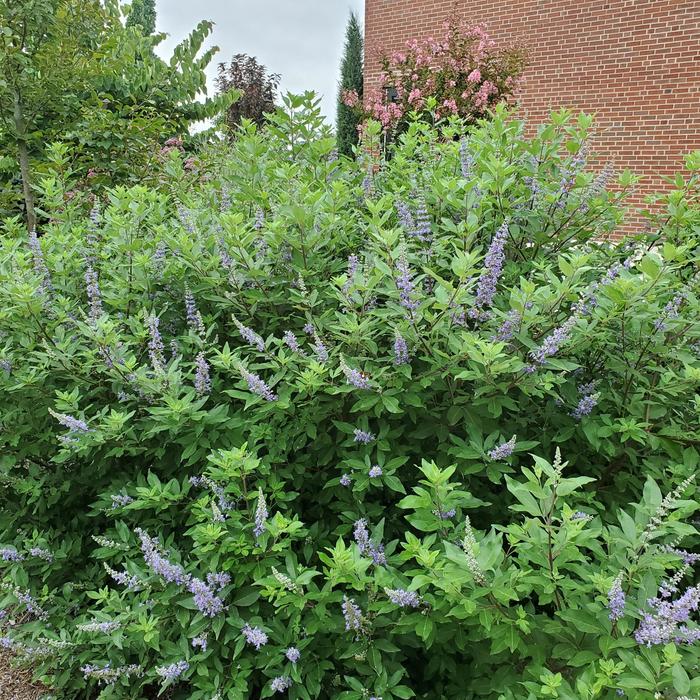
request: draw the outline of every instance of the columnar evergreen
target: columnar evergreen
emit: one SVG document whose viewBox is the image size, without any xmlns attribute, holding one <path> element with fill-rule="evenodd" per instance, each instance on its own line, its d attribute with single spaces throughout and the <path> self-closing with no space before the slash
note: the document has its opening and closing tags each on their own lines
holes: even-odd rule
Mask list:
<svg viewBox="0 0 700 700">
<path fill-rule="evenodd" d="M 127 26 L 133 26 L 140 25 L 143 31 L 144 35 L 150 35 L 155 32 L 156 16 L 155 0 L 133 0 L 131 10 L 126 23 Z"/>
<path fill-rule="evenodd" d="M 361 99 L 363 88 L 363 34 L 357 16 L 351 12 L 346 29 L 346 38 L 341 68 L 337 109 L 337 140 L 339 153 L 351 156 L 353 147 L 357 144 L 358 138 L 357 130 L 360 118 L 357 112 L 343 103 L 342 96 L 346 91 L 355 91 Z"/>
</svg>

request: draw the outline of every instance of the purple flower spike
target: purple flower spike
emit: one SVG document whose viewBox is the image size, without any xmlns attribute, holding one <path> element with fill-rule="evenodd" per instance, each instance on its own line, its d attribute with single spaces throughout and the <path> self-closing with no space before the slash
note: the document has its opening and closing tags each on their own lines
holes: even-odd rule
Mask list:
<svg viewBox="0 0 700 700">
<path fill-rule="evenodd" d="M 512 455 L 516 444 L 516 437 L 514 434 L 511 439 L 488 452 L 488 457 L 493 461 L 501 461 Z"/>
<path fill-rule="evenodd" d="M 448 520 L 456 516 L 456 509 L 451 509 L 444 511 L 436 509 L 432 511 L 434 515 L 436 515 L 439 519 L 444 520 Z"/>
<path fill-rule="evenodd" d="M 24 558 L 17 550 L 9 548 L 2 548 L 0 551 L 0 559 L 7 562 L 20 562 L 24 560 Z"/>
<path fill-rule="evenodd" d="M 191 640 L 191 644 L 193 648 L 198 648 L 204 653 L 207 649 L 208 644 L 206 635 L 201 635 L 196 637 Z"/>
<path fill-rule="evenodd" d="M 351 631 L 358 632 L 362 631 L 363 625 L 363 621 L 361 609 L 356 605 L 354 600 L 344 596 L 342 607 L 343 616 L 345 621 L 345 627 L 346 631 Z"/>
<path fill-rule="evenodd" d="M 211 383 L 209 367 L 204 352 L 200 352 L 197 356 L 195 362 L 196 371 L 194 384 L 196 392 L 200 396 L 208 395 L 211 391 Z"/>
<path fill-rule="evenodd" d="M 283 693 L 291 687 L 292 683 L 291 678 L 284 676 L 280 676 L 274 678 L 271 682 L 271 689 L 276 693 Z"/>
<path fill-rule="evenodd" d="M 260 352 L 264 352 L 265 348 L 265 343 L 261 336 L 260 336 L 248 327 L 243 325 L 238 319 L 234 318 L 234 322 L 238 329 L 240 334 L 246 342 L 256 347 Z"/>
<path fill-rule="evenodd" d="M 397 201 L 395 206 L 399 221 L 406 235 L 412 236 L 415 229 L 415 222 L 412 214 L 407 204 L 402 201 Z"/>
<path fill-rule="evenodd" d="M 141 540 L 141 547 L 145 562 L 154 573 L 162 578 L 167 582 L 186 587 L 193 596 L 194 603 L 199 611 L 205 616 L 214 617 L 223 611 L 224 607 L 223 600 L 216 595 L 211 587 L 203 581 L 186 573 L 182 566 L 172 563 L 160 553 L 158 542 L 139 527 L 136 532 Z"/>
<path fill-rule="evenodd" d="M 163 275 L 164 270 L 167 259 L 167 246 L 163 241 L 159 241 L 151 259 L 151 264 L 156 278 L 161 279 Z"/>
<path fill-rule="evenodd" d="M 99 319 L 103 312 L 97 272 L 88 264 L 85 274 L 86 289 L 89 306 L 89 319 L 93 324 Z"/>
<path fill-rule="evenodd" d="M 248 623 L 241 629 L 247 643 L 255 647 L 256 651 L 260 651 L 260 648 L 268 643 L 268 636 L 264 631 L 257 627 L 251 627 Z"/>
<path fill-rule="evenodd" d="M 231 578 L 230 574 L 217 572 L 218 573 L 211 573 L 207 574 L 207 584 L 211 587 L 219 591 L 231 583 Z"/>
<path fill-rule="evenodd" d="M 256 219 L 253 227 L 257 230 L 259 230 L 263 228 L 265 221 L 265 214 L 262 208 L 258 207 L 256 213 Z"/>
<path fill-rule="evenodd" d="M 530 353 L 530 357 L 538 364 L 544 364 L 547 358 L 555 355 L 558 351 L 569 339 L 570 334 L 576 324 L 577 316 L 573 315 L 563 325 L 557 328 L 548 336 L 545 339 L 541 346 Z"/>
<path fill-rule="evenodd" d="M 410 356 L 406 340 L 396 330 L 395 334 L 394 349 L 394 364 L 398 366 L 410 363 Z"/>
<path fill-rule="evenodd" d="M 172 681 L 176 679 L 189 669 L 189 663 L 183 660 L 166 666 L 156 667 L 156 673 L 165 681 Z"/>
<path fill-rule="evenodd" d="M 29 550 L 30 556 L 44 560 L 48 562 L 52 562 L 54 558 L 53 553 L 46 549 L 38 547 L 34 547 Z"/>
<path fill-rule="evenodd" d="M 426 203 L 424 199 L 421 199 L 416 210 L 416 215 L 415 219 L 416 223 L 415 228 L 412 235 L 423 243 L 429 243 L 432 238 L 432 229 L 431 222 Z"/>
<path fill-rule="evenodd" d="M 142 675 L 142 668 L 136 665 L 113 667 L 108 664 L 103 667 L 99 667 L 92 664 L 87 664 L 79 668 L 83 674 L 84 679 L 94 679 L 101 685 L 112 685 L 121 679 Z"/>
<path fill-rule="evenodd" d="M 387 563 L 383 545 L 381 543 L 377 546 L 371 541 L 367 527 L 367 522 L 364 518 L 355 522 L 353 534 L 354 538 L 360 552 L 364 556 L 369 556 L 373 561 L 376 566 L 385 566 Z"/>
<path fill-rule="evenodd" d="M 159 329 L 160 320 L 155 314 L 148 317 L 149 337 L 149 343 L 148 347 L 152 368 L 158 374 L 163 373 L 165 366 L 164 346 Z"/>
<path fill-rule="evenodd" d="M 141 542 L 141 548 L 145 562 L 151 571 L 162 578 L 168 583 L 173 583 L 177 585 L 186 585 L 190 578 L 181 565 L 172 563 L 160 553 L 158 542 L 147 534 L 144 530 L 137 528 L 135 531 L 139 537 Z"/>
<path fill-rule="evenodd" d="M 115 582 L 130 589 L 136 588 L 139 584 L 139 579 L 135 576 L 131 576 L 126 572 L 120 572 L 112 569 L 106 565 L 105 566 L 106 571 Z"/>
<path fill-rule="evenodd" d="M 90 429 L 86 423 L 82 420 L 69 415 L 55 412 L 51 409 L 48 409 L 50 414 L 63 426 L 67 428 L 70 433 L 86 433 L 90 432 Z"/>
<path fill-rule="evenodd" d="M 363 444 L 369 444 L 375 440 L 375 436 L 370 432 L 365 431 L 360 429 L 354 429 L 354 441 Z"/>
<path fill-rule="evenodd" d="M 467 138 L 463 138 L 460 143 L 460 166 L 462 177 L 468 180 L 473 177 L 473 169 L 475 164 L 475 160 L 472 154 L 471 154 L 469 141 Z"/>
<path fill-rule="evenodd" d="M 35 273 L 41 280 L 41 292 L 48 296 L 53 290 L 53 286 L 51 280 L 49 271 L 45 263 L 43 253 L 39 239 L 37 235 L 36 230 L 32 230 L 29 234 L 29 247 L 32 253 L 33 263 L 33 268 Z"/>
<path fill-rule="evenodd" d="M 188 326 L 200 336 L 205 336 L 206 331 L 201 314 L 197 308 L 194 298 L 189 288 L 185 288 L 185 299 L 186 315 Z"/>
<path fill-rule="evenodd" d="M 318 361 L 323 364 L 328 361 L 329 357 L 328 350 L 316 331 L 313 331 L 312 333 L 315 343 L 311 346 L 316 354 Z"/>
<path fill-rule="evenodd" d="M 477 319 L 484 317 L 486 309 L 491 306 L 502 271 L 505 260 L 504 248 L 509 234 L 508 224 L 504 222 L 494 235 L 484 260 L 484 268 L 478 283 L 474 307 L 470 312 L 470 316 Z"/>
<path fill-rule="evenodd" d="M 364 554 L 369 550 L 370 542 L 369 533 L 367 529 L 367 520 L 363 518 L 355 522 L 353 534 L 355 541 L 358 546 L 360 553 Z"/>
<path fill-rule="evenodd" d="M 272 402 L 277 401 L 278 397 L 262 379 L 257 375 L 248 371 L 241 367 L 240 371 L 247 384 L 250 391 L 255 394 L 259 395 L 267 401 Z"/>
<path fill-rule="evenodd" d="M 127 506 L 135 500 L 130 496 L 126 494 L 112 494 L 111 498 L 112 503 L 111 508 L 114 509 Z"/>
<path fill-rule="evenodd" d="M 654 321 L 654 327 L 657 332 L 662 332 L 666 330 L 667 326 L 667 321 L 677 318 L 679 314 L 679 310 L 684 298 L 684 295 L 677 295 L 665 305 L 662 316 Z"/>
<path fill-rule="evenodd" d="M 415 285 L 410 268 L 404 254 L 402 254 L 396 262 L 395 266 L 399 274 L 396 280 L 396 285 L 399 291 L 400 303 L 409 313 L 409 317 L 413 318 L 413 313 L 420 305 L 418 301 L 414 299 L 412 295 L 415 289 Z"/>
<path fill-rule="evenodd" d="M 676 600 L 671 599 L 672 594 L 678 592 L 678 583 L 681 578 L 677 576 L 670 582 L 661 584 L 658 597 L 647 601 L 652 612 L 645 612 L 635 633 L 635 639 L 638 644 L 649 647 L 655 645 L 672 643 L 689 645 L 700 641 L 700 628 L 691 625 L 691 615 L 700 609 L 700 585 L 687 588 Z"/>
<path fill-rule="evenodd" d="M 187 588 L 193 596 L 193 600 L 198 610 L 204 615 L 208 617 L 214 617 L 224 610 L 224 603 L 222 599 L 216 595 L 213 589 L 203 581 L 194 577 L 190 577 L 187 584 Z"/>
<path fill-rule="evenodd" d="M 288 330 L 284 332 L 283 337 L 284 342 L 292 351 L 302 355 L 304 354 L 294 333 Z"/>
<path fill-rule="evenodd" d="M 622 574 L 620 573 L 615 579 L 608 593 L 608 599 L 609 619 L 612 621 L 616 621 L 622 618 L 624 614 L 626 599 L 625 593 L 622 589 Z"/>
<path fill-rule="evenodd" d="M 497 342 L 508 342 L 512 340 L 516 333 L 521 322 L 522 318 L 521 314 L 515 310 L 511 310 L 491 340 Z"/>
<path fill-rule="evenodd" d="M 261 488 L 259 490 L 258 501 L 255 514 L 255 521 L 254 534 L 257 539 L 265 532 L 268 515 L 268 511 L 264 495 Z"/>
<path fill-rule="evenodd" d="M 574 418 L 580 421 L 584 417 L 589 415 L 597 404 L 597 394 L 591 394 L 582 397 L 576 407 L 571 414 Z"/>
<path fill-rule="evenodd" d="M 396 589 L 392 590 L 387 588 L 385 591 L 392 603 L 401 607 L 411 607 L 416 608 L 420 606 L 421 599 L 419 595 L 415 592 L 402 589 Z"/>
<path fill-rule="evenodd" d="M 359 259 L 357 255 L 349 255 L 346 275 L 347 279 L 343 286 L 342 291 L 347 298 L 354 283 L 354 279 L 359 263 Z"/>
<path fill-rule="evenodd" d="M 341 358 L 340 366 L 345 376 L 348 383 L 356 388 L 368 390 L 372 388 L 372 384 L 367 374 L 360 370 L 355 368 L 351 368 L 345 363 L 344 359 Z"/>
</svg>

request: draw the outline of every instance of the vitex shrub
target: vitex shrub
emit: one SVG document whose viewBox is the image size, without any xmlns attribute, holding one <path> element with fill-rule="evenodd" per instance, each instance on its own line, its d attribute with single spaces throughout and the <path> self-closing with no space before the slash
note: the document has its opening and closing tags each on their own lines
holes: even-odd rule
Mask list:
<svg viewBox="0 0 700 700">
<path fill-rule="evenodd" d="M 173 151 L 165 189 L 114 188 L 105 202 L 61 197 L 62 179 L 50 173 L 41 186 L 48 226 L 29 239 L 16 221 L 6 222 L 0 245 L 0 499 L 1 642 L 54 689 L 57 697 L 235 699 L 264 697 L 364 699 L 680 698 L 700 695 L 696 516 L 700 363 L 699 357 L 697 155 L 640 234 L 621 242 L 606 240 L 623 219 L 625 196 L 636 180 L 596 159 L 590 118 L 559 112 L 533 135 L 503 109 L 467 132 L 456 122 L 410 125 L 387 162 L 372 160 L 378 125 L 366 126 L 364 155 L 356 161 L 333 158 L 334 139 L 322 125 L 312 96 L 289 96 L 264 131 L 245 123 L 237 140 L 203 151 L 187 169 Z"/>
</svg>

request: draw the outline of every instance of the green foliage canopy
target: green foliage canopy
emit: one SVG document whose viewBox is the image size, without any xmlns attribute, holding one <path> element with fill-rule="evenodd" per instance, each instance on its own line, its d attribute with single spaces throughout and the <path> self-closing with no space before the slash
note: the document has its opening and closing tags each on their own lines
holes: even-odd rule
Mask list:
<svg viewBox="0 0 700 700">
<path fill-rule="evenodd" d="M 156 11 L 155 0 L 133 0 L 129 14 L 126 21 L 126 27 L 136 26 L 140 26 L 143 33 L 147 35 L 151 35 L 155 32 L 156 22 Z"/>
<path fill-rule="evenodd" d="M 38 180 L 47 169 L 46 144 L 60 142 L 70 146 L 73 170 L 83 176 L 75 186 L 96 189 L 102 185 L 157 180 L 159 153 L 165 139 L 186 135 L 192 123 L 215 117 L 238 97 L 236 92 L 201 100 L 200 95 L 206 91 L 205 69 L 218 49 L 214 47 L 202 52 L 203 43 L 212 30 L 212 23 L 202 21 L 176 49 L 168 62 L 157 57 L 153 50 L 165 35 L 144 35 L 141 29 L 124 26 L 118 2 L 108 2 L 103 6 L 96 0 L 32 0 L 20 3 L 2 0 L 0 7 L 1 38 L 0 55 L 0 150 L 8 155 L 0 161 L 0 210 L 5 215 L 16 212 L 21 203 L 29 230 L 36 225 L 33 201 Z M 18 162 L 21 170 L 21 183 L 16 177 Z"/>
</svg>

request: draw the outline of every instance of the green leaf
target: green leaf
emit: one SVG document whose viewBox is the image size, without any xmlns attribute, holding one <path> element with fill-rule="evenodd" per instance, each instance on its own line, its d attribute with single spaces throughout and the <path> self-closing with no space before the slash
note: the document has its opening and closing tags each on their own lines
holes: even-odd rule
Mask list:
<svg viewBox="0 0 700 700">
<path fill-rule="evenodd" d="M 686 671 L 680 663 L 676 663 L 671 669 L 671 674 L 672 674 L 674 690 L 683 695 L 685 695 L 690 692 L 690 679 Z"/>
<path fill-rule="evenodd" d="M 415 631 L 421 639 L 427 642 L 431 636 L 434 628 L 434 624 L 428 615 L 422 615 L 419 621 L 416 625 Z"/>
</svg>

